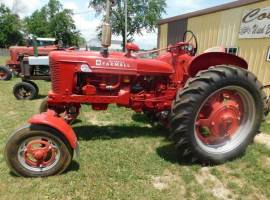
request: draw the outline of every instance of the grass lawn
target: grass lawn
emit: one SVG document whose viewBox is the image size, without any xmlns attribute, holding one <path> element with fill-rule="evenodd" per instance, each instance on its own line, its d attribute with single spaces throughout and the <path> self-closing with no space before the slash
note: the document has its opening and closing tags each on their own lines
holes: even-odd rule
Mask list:
<svg viewBox="0 0 270 200">
<path fill-rule="evenodd" d="M 5 64 L 7 59 L 9 58 L 5 56 L 0 56 L 0 65 L 4 65 Z"/>
<path fill-rule="evenodd" d="M 270 199 L 270 151 L 263 145 L 251 145 L 243 157 L 223 165 L 210 167 L 193 164 L 184 164 L 179 162 L 172 146 L 165 138 L 167 131 L 163 128 L 151 126 L 143 115 L 136 114 L 129 110 L 112 106 L 105 112 L 93 112 L 88 106 L 83 106 L 81 114 L 79 118 L 81 122 L 74 125 L 74 129 L 79 139 L 81 156 L 73 161 L 67 172 L 59 176 L 45 178 L 29 179 L 13 176 L 7 167 L 2 154 L 0 154 L 0 199 L 91 199 L 95 200 L 106 199 L 170 200 L 191 199 L 248 199 L 252 200 Z M 49 83 L 42 81 L 37 82 L 40 88 L 40 98 L 32 101 L 16 101 L 12 94 L 12 87 L 20 79 L 14 79 L 8 82 L 0 82 L 0 150 L 3 151 L 8 135 L 17 128 L 26 123 L 28 118 L 37 112 L 40 103 L 50 87 Z M 264 124 L 264 130 L 268 129 L 268 125 Z"/>
</svg>

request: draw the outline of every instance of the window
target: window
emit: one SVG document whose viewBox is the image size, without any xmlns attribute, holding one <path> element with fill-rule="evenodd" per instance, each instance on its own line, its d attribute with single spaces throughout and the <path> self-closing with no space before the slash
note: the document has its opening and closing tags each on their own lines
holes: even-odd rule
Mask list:
<svg viewBox="0 0 270 200">
<path fill-rule="evenodd" d="M 269 46 L 267 57 L 267 61 L 269 61 L 270 63 L 270 48 Z"/>
<path fill-rule="evenodd" d="M 233 54 L 233 55 L 237 55 L 238 53 L 238 48 L 236 47 L 227 47 L 229 48 L 225 48 L 226 53 Z"/>
</svg>

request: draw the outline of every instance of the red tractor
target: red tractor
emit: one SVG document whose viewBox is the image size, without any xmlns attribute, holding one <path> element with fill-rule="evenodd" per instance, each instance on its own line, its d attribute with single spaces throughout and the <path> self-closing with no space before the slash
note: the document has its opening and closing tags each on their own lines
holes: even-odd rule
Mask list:
<svg viewBox="0 0 270 200">
<path fill-rule="evenodd" d="M 27 46 L 13 46 L 9 48 L 10 54 L 10 59 L 6 61 L 6 66 L 0 66 L 0 80 L 4 80 L 5 81 L 10 80 L 12 77 L 12 72 L 16 75 L 20 75 L 22 73 L 22 69 L 21 64 L 24 58 L 25 58 L 29 56 L 34 56 L 35 54 L 39 54 L 35 56 L 48 56 L 49 52 L 58 48 L 55 44 L 56 39 L 50 38 L 31 38 L 27 39 Z"/>
<path fill-rule="evenodd" d="M 33 99 L 38 96 L 39 89 L 36 83 L 31 80 L 50 80 L 50 73 L 48 53 L 59 48 L 55 44 L 56 39 L 52 38 L 36 38 L 34 37 L 27 40 L 28 46 L 14 46 L 9 48 L 10 54 L 10 59 L 6 62 L 6 66 L 0 66 L 0 80 L 7 81 L 12 78 L 12 73 L 17 76 L 21 77 L 22 82 L 16 84 L 13 89 L 13 93 L 15 97 L 19 100 L 29 100 Z"/>
<path fill-rule="evenodd" d="M 102 44 L 104 48 L 102 52 L 68 51 L 50 52 L 50 59 L 52 88 L 46 100 L 40 108 L 43 113 L 36 115 L 29 119 L 28 124 L 15 131 L 8 140 L 5 149 L 5 157 L 8 165 L 12 171 L 18 175 L 29 177 L 41 177 L 54 175 L 62 173 L 69 165 L 75 152 L 78 148 L 77 136 L 69 124 L 76 119 L 79 114 L 81 104 L 90 104 L 93 110 L 106 110 L 109 104 L 115 104 L 119 106 L 131 108 L 136 112 L 144 112 L 160 118 L 170 130 L 170 138 L 176 145 L 178 153 L 181 158 L 196 159 L 204 163 L 222 163 L 242 155 L 259 130 L 266 106 L 262 85 L 255 76 L 249 71 L 247 62 L 241 58 L 217 49 L 195 56 L 197 50 L 196 37 L 192 33 L 192 41 L 180 42 L 167 48 L 166 52 L 153 59 L 141 59 L 138 54 L 133 54 L 140 49 L 134 44 L 126 44 L 127 53 L 109 53 L 107 49 L 110 45 L 111 31 L 109 23 L 109 11 L 113 0 L 107 0 L 107 18 L 103 28 Z"/>
</svg>

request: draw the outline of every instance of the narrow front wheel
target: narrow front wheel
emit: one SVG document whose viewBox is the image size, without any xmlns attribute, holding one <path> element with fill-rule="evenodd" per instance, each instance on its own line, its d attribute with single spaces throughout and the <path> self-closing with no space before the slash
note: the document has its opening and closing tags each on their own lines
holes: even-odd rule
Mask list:
<svg viewBox="0 0 270 200">
<path fill-rule="evenodd" d="M 26 82 L 20 82 L 15 85 L 13 89 L 13 93 L 16 98 L 16 99 L 21 100 L 31 100 L 37 97 L 38 93 L 38 92 L 35 86 L 30 83 Z"/>
<path fill-rule="evenodd" d="M 45 126 L 32 126 L 28 125 L 13 133 L 10 137 L 7 142 L 5 149 L 5 157 L 6 161 L 12 172 L 20 176 L 29 177 L 45 177 L 54 175 L 59 174 L 66 170 L 72 160 L 73 152 L 71 148 L 64 138 L 55 130 L 49 127 Z"/>
</svg>

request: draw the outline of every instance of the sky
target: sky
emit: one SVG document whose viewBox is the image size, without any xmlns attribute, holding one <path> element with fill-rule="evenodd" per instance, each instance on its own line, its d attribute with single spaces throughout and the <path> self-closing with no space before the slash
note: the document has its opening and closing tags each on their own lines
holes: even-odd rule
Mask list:
<svg viewBox="0 0 270 200">
<path fill-rule="evenodd" d="M 88 41 L 96 37 L 97 33 L 96 28 L 100 23 L 101 20 L 100 17 L 96 17 L 94 10 L 88 7 L 88 0 L 60 0 L 64 7 L 65 8 L 72 9 L 74 13 L 73 17 L 76 24 L 77 28 Z M 166 14 L 163 14 L 162 18 L 166 18 L 190 12 L 214 6 L 234 1 L 232 0 L 167 0 Z M 12 7 L 14 1 L 18 2 L 18 6 L 20 13 L 21 17 L 29 16 L 37 9 L 39 9 L 43 6 L 48 3 L 48 0 L 0 0 L 0 3 L 3 3 L 10 7 Z M 143 31 L 143 35 L 136 35 L 134 42 L 138 44 L 142 49 L 151 49 L 157 46 L 157 31 L 152 33 L 148 33 L 145 31 Z M 116 37 L 115 37 L 112 39 L 121 39 Z"/>
</svg>

